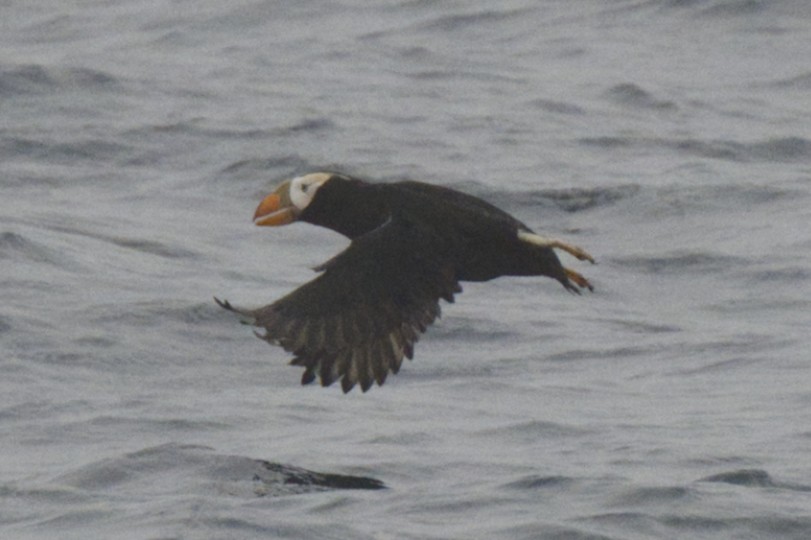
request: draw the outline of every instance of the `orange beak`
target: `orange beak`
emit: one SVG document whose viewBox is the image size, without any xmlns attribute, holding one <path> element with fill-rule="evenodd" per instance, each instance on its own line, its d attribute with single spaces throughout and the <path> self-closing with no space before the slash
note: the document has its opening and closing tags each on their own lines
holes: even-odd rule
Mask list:
<svg viewBox="0 0 811 540">
<path fill-rule="evenodd" d="M 290 202 L 289 193 L 290 182 L 288 181 L 282 184 L 272 193 L 268 195 L 261 201 L 254 214 L 254 223 L 258 226 L 278 226 L 288 224 L 296 220 L 299 210 Z"/>
</svg>

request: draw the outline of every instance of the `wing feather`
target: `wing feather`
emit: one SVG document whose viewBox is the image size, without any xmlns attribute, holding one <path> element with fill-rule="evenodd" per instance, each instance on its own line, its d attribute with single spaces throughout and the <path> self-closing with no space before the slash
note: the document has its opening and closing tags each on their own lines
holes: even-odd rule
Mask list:
<svg viewBox="0 0 811 540">
<path fill-rule="evenodd" d="M 374 383 L 382 386 L 389 372 L 398 373 L 404 357 L 411 359 L 420 334 L 441 315 L 439 300 L 453 301 L 454 294 L 461 292 L 452 261 L 443 254 L 448 251 L 438 244 L 434 235 L 420 230 L 418 225 L 392 219 L 378 229 L 354 239 L 348 248 L 319 267 L 322 272 L 315 278 L 274 303 L 255 310 L 241 310 L 218 300 L 219 304 L 250 319 L 253 324 L 266 330 L 263 339 L 280 345 L 295 356 L 290 364 L 303 367 L 302 384 L 310 384 L 318 378 L 325 387 L 340 379 L 342 390 L 346 393 L 358 384 L 365 393 Z"/>
</svg>

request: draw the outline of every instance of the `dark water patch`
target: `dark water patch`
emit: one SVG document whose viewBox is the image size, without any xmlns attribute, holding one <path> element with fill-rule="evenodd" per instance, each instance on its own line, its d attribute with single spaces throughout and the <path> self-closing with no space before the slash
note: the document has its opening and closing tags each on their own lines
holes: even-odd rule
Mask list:
<svg viewBox="0 0 811 540">
<path fill-rule="evenodd" d="M 346 489 L 377 490 L 386 488 L 383 482 L 373 478 L 327 473 L 317 473 L 303 469 L 260 460 L 259 464 L 272 475 L 282 477 L 285 485 L 294 485 L 304 487 L 318 487 L 328 489 Z M 266 484 L 269 483 L 267 476 L 258 478 Z"/>
<path fill-rule="evenodd" d="M 655 256 L 640 256 L 618 257 L 613 258 L 613 262 L 620 266 L 647 273 L 665 275 L 701 274 L 726 270 L 737 265 L 742 265 L 748 263 L 744 258 L 701 251 L 677 251 L 672 253 Z"/>
<path fill-rule="evenodd" d="M 507 483 L 501 487 L 512 490 L 526 490 L 530 491 L 543 490 L 552 490 L 556 489 L 567 488 L 576 481 L 574 478 L 563 476 L 555 476 L 557 475 L 547 476 L 532 474 Z"/>
<path fill-rule="evenodd" d="M 168 246 L 163 243 L 151 240 L 113 236 L 109 237 L 100 237 L 100 235 L 96 235 L 97 238 L 106 240 L 120 247 L 130 249 L 144 253 L 167 258 L 197 258 L 196 254 L 185 249 L 174 246 Z"/>
<path fill-rule="evenodd" d="M 239 160 L 228 165 L 221 170 L 221 173 L 233 176 L 250 178 L 255 180 L 257 173 L 264 175 L 269 173 L 276 174 L 272 171 L 280 170 L 286 173 L 293 171 L 303 172 L 309 169 L 315 170 L 314 165 L 305 159 L 298 155 L 286 155 L 272 158 L 251 158 Z M 293 173 L 290 175 L 294 176 L 297 174 Z"/>
<path fill-rule="evenodd" d="M 784 317 L 786 313 L 793 311 L 802 311 L 811 308 L 811 299 L 799 298 L 795 296 L 790 297 L 768 298 L 757 297 L 753 298 L 738 298 L 726 300 L 722 302 L 714 302 L 701 307 L 708 312 L 726 315 L 746 313 L 757 313 L 762 317 L 768 314 L 778 314 Z M 774 346 L 782 345 L 787 346 L 789 343 L 774 343 Z"/>
<path fill-rule="evenodd" d="M 707 141 L 695 139 L 681 139 L 677 140 L 655 139 L 648 141 L 640 141 L 643 146 L 648 145 L 655 148 L 669 149 L 688 156 L 733 161 L 744 161 L 745 155 L 744 149 L 742 145 L 738 143 L 730 141 Z"/>
<path fill-rule="evenodd" d="M 90 139 L 92 140 L 79 141 L 49 145 L 48 152 L 49 158 L 62 158 L 68 160 L 80 159 L 98 161 L 118 159 L 128 159 L 132 152 L 132 147 L 125 145 L 99 139 Z"/>
<path fill-rule="evenodd" d="M 646 216 L 671 216 L 685 218 L 691 214 L 698 213 L 717 215 L 721 212 L 733 212 L 736 216 L 742 207 L 752 210 L 758 205 L 770 205 L 783 202 L 795 203 L 799 200 L 808 198 L 807 193 L 800 190 L 766 184 L 738 183 L 734 184 L 684 186 L 672 186 L 645 190 L 632 209 Z"/>
<path fill-rule="evenodd" d="M 766 10 L 768 3 L 761 0 L 714 0 L 709 7 L 705 7 L 696 13 L 696 17 L 711 17 L 726 18 L 746 16 L 759 14 Z"/>
<path fill-rule="evenodd" d="M 777 137 L 748 143 L 725 140 L 704 140 L 692 138 L 673 139 L 626 136 L 597 136 L 577 139 L 579 144 L 610 150 L 624 149 L 637 150 L 669 150 L 687 156 L 745 163 L 758 162 L 778 163 L 811 161 L 811 142 L 807 138 L 796 136 Z"/>
<path fill-rule="evenodd" d="M 684 190 L 679 190 L 684 200 L 697 207 L 701 207 L 738 209 L 742 206 L 749 207 L 753 205 L 770 203 L 787 200 L 794 200 L 807 197 L 807 193 L 799 190 L 765 184 L 741 183 L 743 184 L 725 184 L 713 186 L 697 187 Z"/>
<path fill-rule="evenodd" d="M 462 14 L 442 15 L 421 25 L 421 29 L 443 32 L 459 32 L 464 31 L 470 28 L 485 29 L 493 24 L 511 20 L 519 19 L 534 12 L 528 9 L 501 10 L 483 9 L 485 10 Z M 469 6 L 479 6 L 474 3 Z"/>
<path fill-rule="evenodd" d="M 676 111 L 678 108 L 674 102 L 656 99 L 651 94 L 635 84 L 627 83 L 614 86 L 605 93 L 606 97 L 618 104 L 628 107 L 643 109 L 650 109 L 662 111 Z"/>
<path fill-rule="evenodd" d="M 770 475 L 765 470 L 757 469 L 743 469 L 734 471 L 712 475 L 701 479 L 701 481 L 708 482 L 714 482 L 751 487 L 774 487 L 775 484 Z"/>
<path fill-rule="evenodd" d="M 544 195 L 559 208 L 567 212 L 575 212 L 612 205 L 618 201 L 636 196 L 640 188 L 635 184 L 622 185 L 600 188 L 571 188 L 547 191 Z"/>
<path fill-rule="evenodd" d="M 2 315 L 0 315 L 0 334 L 6 333 L 12 330 L 12 324 L 10 318 Z"/>
<path fill-rule="evenodd" d="M 584 137 L 577 140 L 578 143 L 585 146 L 592 146 L 607 150 L 611 150 L 619 148 L 630 148 L 638 145 L 637 139 L 632 137 L 616 136 L 596 136 L 592 137 Z"/>
<path fill-rule="evenodd" d="M 303 132 L 310 133 L 330 130 L 337 127 L 334 121 L 327 118 L 313 118 L 309 119 L 305 119 L 299 122 L 286 126 L 277 128 L 277 133 L 280 135 L 289 135 Z"/>
<path fill-rule="evenodd" d="M 144 496 L 159 496 L 164 493 L 184 492 L 193 496 L 207 496 L 217 493 L 250 498 L 302 494 L 332 490 L 378 490 L 386 487 L 381 481 L 369 477 L 317 472 L 293 466 L 244 457 L 218 454 L 208 447 L 170 443 L 95 462 L 58 477 L 57 482 L 91 493 L 114 491 L 131 491 Z"/>
<path fill-rule="evenodd" d="M 0 260 L 6 260 L 19 262 L 26 261 L 37 263 L 45 263 L 55 265 L 60 265 L 63 261 L 63 257 L 57 252 L 38 243 L 33 241 L 22 235 L 11 231 L 0 232 Z"/>
<path fill-rule="evenodd" d="M 554 362 L 570 362 L 583 360 L 604 359 L 623 359 L 641 356 L 647 356 L 655 354 L 661 350 L 661 345 L 628 345 L 630 346 L 600 347 L 591 349 L 579 348 L 574 348 L 562 352 L 545 355 L 543 359 Z"/>
<path fill-rule="evenodd" d="M 674 348 L 680 356 L 705 359 L 706 363 L 696 365 L 692 364 L 685 368 L 679 363 L 673 365 L 673 369 L 666 373 L 671 376 L 698 375 L 702 376 L 719 373 L 724 374 L 728 372 L 739 373 L 742 368 L 752 365 L 768 365 L 774 356 L 783 350 L 790 350 L 794 345 L 793 341 L 776 337 L 766 334 L 743 333 L 722 339 L 700 341 L 693 343 L 687 343 Z"/>
<path fill-rule="evenodd" d="M 706 515 L 670 515 L 657 518 L 661 523 L 680 535 L 712 535 L 707 538 L 713 538 L 723 534 L 723 538 L 753 538 L 797 540 L 807 540 L 811 525 L 811 517 L 796 517 L 773 515 L 738 517 L 708 516 Z M 687 538 L 692 536 L 680 536 Z"/>
<path fill-rule="evenodd" d="M 393 445 L 402 446 L 420 446 L 435 442 L 439 438 L 435 435 L 420 431 L 401 431 L 395 434 L 374 436 L 366 440 L 370 444 Z"/>
<path fill-rule="evenodd" d="M 685 464 L 689 467 L 695 466 L 704 467 L 739 467 L 743 468 L 756 466 L 758 462 L 752 458 L 748 457 L 733 455 L 727 456 L 709 456 L 692 458 L 684 460 Z"/>
<path fill-rule="evenodd" d="M 218 140 L 245 140 L 264 139 L 294 135 L 300 133 L 313 133 L 328 130 L 333 128 L 337 125 L 328 118 L 301 119 L 289 125 L 279 126 L 269 129 L 252 129 L 209 127 L 202 119 L 150 126 L 129 131 L 127 134 L 136 137 L 148 136 L 150 133 L 154 134 L 181 135 Z"/>
<path fill-rule="evenodd" d="M 33 362 L 49 365 L 58 366 L 77 366 L 87 359 L 83 355 L 74 352 L 58 351 L 49 351 L 37 350 L 29 353 L 28 358 Z"/>
<path fill-rule="evenodd" d="M 101 415 L 84 422 L 73 423 L 70 427 L 83 433 L 87 433 L 99 428 L 104 429 L 108 428 L 123 429 L 132 434 L 141 432 L 146 433 L 204 432 L 229 429 L 230 425 L 222 422 L 207 421 L 182 418 L 150 418 L 146 417 L 136 418 L 119 416 Z"/>
<path fill-rule="evenodd" d="M 526 106 L 540 109 L 546 112 L 555 114 L 576 115 L 580 116 L 586 114 L 585 109 L 574 104 L 562 101 L 558 101 L 540 98 L 529 101 Z"/>
<path fill-rule="evenodd" d="M 662 0 L 661 5 L 666 8 L 689 8 L 694 6 L 706 4 L 706 0 Z M 658 0 L 657 2 L 652 2 L 659 4 Z"/>
<path fill-rule="evenodd" d="M 95 349 L 99 348 L 110 349 L 118 346 L 119 342 L 117 339 L 107 336 L 102 336 L 93 335 L 89 336 L 78 336 L 72 342 L 80 346 Z"/>
<path fill-rule="evenodd" d="M 0 67 L 0 96 L 7 97 L 18 95 L 28 95 L 53 90 L 58 85 L 48 73 L 44 67 L 39 65 L 29 64 L 30 65 L 12 66 L 6 66 Z"/>
<path fill-rule="evenodd" d="M 443 323 L 431 329 L 431 339 L 458 342 L 471 342 L 486 343 L 496 341 L 506 341 L 514 340 L 520 333 L 509 329 L 509 325 L 501 325 L 496 321 L 485 319 L 476 319 L 450 315 L 452 316 L 443 319 Z"/>
<path fill-rule="evenodd" d="M 459 77 L 459 73 L 446 70 L 434 69 L 429 69 L 427 70 L 420 70 L 409 74 L 410 77 L 418 81 L 423 81 L 425 82 L 449 80 L 454 78 Z"/>
<path fill-rule="evenodd" d="M 786 89 L 806 91 L 811 89 L 811 73 L 807 73 L 793 77 L 778 80 L 768 83 L 768 86 L 781 89 Z"/>
<path fill-rule="evenodd" d="M 616 497 L 611 504 L 615 506 L 629 506 L 673 504 L 691 497 L 693 493 L 691 489 L 681 486 L 659 486 L 655 487 L 641 487 L 632 489 Z"/>
<path fill-rule="evenodd" d="M 169 323 L 180 323 L 194 330 L 198 324 L 208 322 L 219 322 L 225 320 L 223 316 L 224 312 L 213 303 L 192 303 L 182 300 L 165 299 L 161 300 L 126 303 L 97 305 L 88 307 L 90 320 L 99 326 L 120 324 L 130 328 L 135 327 L 161 327 Z"/>
<path fill-rule="evenodd" d="M 767 471 L 760 469 L 740 469 L 716 474 L 698 480 L 704 482 L 723 483 L 737 486 L 761 488 L 772 488 L 789 490 L 803 492 L 811 492 L 811 485 L 774 480 Z"/>
<path fill-rule="evenodd" d="M 721 373 L 738 373 L 741 368 L 749 365 L 761 363 L 763 360 L 760 358 L 745 358 L 737 357 L 726 360 L 715 361 L 695 368 L 681 369 L 674 370 L 669 374 L 679 377 L 697 375 L 707 375 Z M 701 344 L 694 348 L 695 352 L 706 352 L 707 349 L 716 350 L 721 353 L 744 349 L 746 348 L 743 344 L 726 342 L 717 344 Z"/>
<path fill-rule="evenodd" d="M 591 531 L 586 528 L 579 528 L 575 526 L 564 526 L 533 523 L 520 525 L 497 531 L 494 533 L 493 538 L 502 538 L 514 540 L 618 540 L 629 538 L 625 535 L 613 536 L 609 536 L 604 534 Z"/>
<path fill-rule="evenodd" d="M 408 60 L 413 60 L 421 62 L 431 59 L 433 55 L 432 51 L 428 47 L 416 45 L 407 45 L 396 49 L 399 57 Z M 375 39 L 381 36 L 387 35 L 386 33 L 374 32 L 361 37 L 360 39 L 367 39 L 365 38 Z"/>
<path fill-rule="evenodd" d="M 455 69 L 430 69 L 426 70 L 419 70 L 408 74 L 408 76 L 418 81 L 458 81 L 462 82 L 467 81 L 482 82 L 505 83 L 519 83 L 525 81 L 520 78 L 507 76 L 499 74 L 486 70 L 479 70 L 467 69 L 463 70 Z M 451 131 L 460 132 L 466 132 L 473 128 L 488 128 L 493 125 L 491 118 L 482 118 L 470 117 L 448 127 Z M 386 117 L 392 120 L 391 116 Z"/>
<path fill-rule="evenodd" d="M 0 140 L 0 154 L 8 157 L 17 159 L 25 157 L 35 160 L 51 163 L 71 163 L 77 160 L 86 160 L 99 161 L 120 159 L 124 160 L 130 157 L 132 150 L 130 146 L 120 144 L 100 139 L 88 139 L 81 141 L 72 141 L 67 143 L 52 141 L 46 141 L 20 137 L 5 137 Z"/>
<path fill-rule="evenodd" d="M 203 138 L 219 141 L 226 140 L 250 140 L 272 137 L 273 131 L 262 129 L 241 129 L 237 128 L 231 129 L 219 127 L 215 128 L 207 126 L 201 118 L 168 124 L 160 124 L 142 127 L 128 131 L 124 134 L 133 140 L 153 140 L 162 136 L 176 138 L 180 136 Z"/>
<path fill-rule="evenodd" d="M 522 443 L 535 442 L 550 438 L 557 438 L 583 437 L 593 432 L 586 428 L 547 421 L 528 421 L 495 428 L 482 430 L 476 433 L 476 437 L 483 437 L 489 439 L 495 438 L 507 441 L 521 441 Z"/>
<path fill-rule="evenodd" d="M 23 421 L 40 418 L 48 418 L 61 414 L 84 413 L 92 409 L 93 404 L 89 401 L 80 399 L 64 401 L 57 403 L 44 399 L 36 399 L 17 403 L 9 405 L 0 409 L 0 419 L 7 421 Z"/>
<path fill-rule="evenodd" d="M 546 189 L 518 192 L 494 192 L 477 194 L 483 196 L 498 206 L 509 207 L 532 207 L 551 208 L 569 213 L 573 213 L 611 206 L 620 201 L 632 198 L 640 191 L 640 186 L 636 184 L 625 184 L 616 186 L 581 188 Z M 470 185 L 458 187 L 466 191 L 470 191 Z"/>
<path fill-rule="evenodd" d="M 0 97 L 25 96 L 47 93 L 77 90 L 97 92 L 101 90 L 115 89 L 118 85 L 118 80 L 113 76 L 105 72 L 84 68 L 47 67 L 36 64 L 27 64 L 23 65 L 0 66 Z"/>
<path fill-rule="evenodd" d="M 29 157 L 38 158 L 42 158 L 47 157 L 47 153 L 49 149 L 49 145 L 43 142 L 31 139 L 20 137 L 2 137 L 0 140 L 0 155 L 9 158 Z"/>
<path fill-rule="evenodd" d="M 638 534 L 644 534 L 651 538 L 661 538 L 657 533 L 661 531 L 661 527 L 654 516 L 640 512 L 611 512 L 594 515 L 580 520 L 582 521 L 599 525 L 602 528 L 609 527 L 624 531 L 632 530 Z"/>
<path fill-rule="evenodd" d="M 271 128 L 257 128 L 237 126 L 231 127 L 212 124 L 204 119 L 197 118 L 173 123 L 152 125 L 140 127 L 126 131 L 124 136 L 135 145 L 143 146 L 145 141 L 149 141 L 153 149 L 161 150 L 166 144 L 177 145 L 180 138 L 186 138 L 194 141 L 207 140 L 215 144 L 230 140 L 241 141 L 265 141 L 294 136 L 301 134 L 317 134 L 326 133 L 335 127 L 334 121 L 326 118 L 303 119 L 287 125 L 276 126 Z M 127 161 L 128 164 L 139 165 L 146 165 L 150 155 L 146 153 L 146 157 L 141 157 Z M 242 162 L 238 162 L 225 168 L 223 172 L 230 172 Z M 269 162 L 278 162 L 280 158 L 273 158 Z"/>
<path fill-rule="evenodd" d="M 742 152 L 746 158 L 752 161 L 783 162 L 788 162 L 807 161 L 811 160 L 811 141 L 805 138 L 796 136 L 769 139 L 764 141 L 742 145 Z"/>
<path fill-rule="evenodd" d="M 121 248 L 130 249 L 143 253 L 171 259 L 194 259 L 198 258 L 198 254 L 176 245 L 172 246 L 154 240 L 132 237 L 127 237 L 107 234 L 93 230 L 84 229 L 77 226 L 68 227 L 61 225 L 50 225 L 50 229 L 58 232 L 90 238 L 112 244 Z"/>
<path fill-rule="evenodd" d="M 674 333 L 682 331 L 681 327 L 665 324 L 660 324 L 647 321 L 636 320 L 608 319 L 593 319 L 596 321 L 606 323 L 631 333 L 644 334 L 651 334 Z"/>
<path fill-rule="evenodd" d="M 95 497 L 88 495 L 66 486 L 51 486 L 29 487 L 11 484 L 0 485 L 0 499 L 10 506 L 15 505 L 22 507 L 37 508 L 39 504 L 45 503 L 50 504 L 83 503 L 94 501 Z M 4 517 L 0 517 L 1 523 Z"/>
<path fill-rule="evenodd" d="M 749 272 L 748 279 L 755 283 L 767 283 L 780 282 L 790 284 L 797 283 L 797 284 L 811 280 L 811 269 L 806 267 L 788 266 L 787 267 L 758 270 Z"/>
</svg>

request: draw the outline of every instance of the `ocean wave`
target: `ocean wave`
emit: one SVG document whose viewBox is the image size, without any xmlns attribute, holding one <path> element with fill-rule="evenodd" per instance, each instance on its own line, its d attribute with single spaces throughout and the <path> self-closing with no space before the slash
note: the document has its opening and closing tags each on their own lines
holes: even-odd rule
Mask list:
<svg viewBox="0 0 811 540">
<path fill-rule="evenodd" d="M 571 477 L 554 475 L 550 476 L 546 476 L 535 474 L 531 474 L 505 484 L 501 487 L 512 490 L 527 490 L 531 491 L 538 490 L 551 490 L 563 488 L 567 488 L 577 480 Z"/>
<path fill-rule="evenodd" d="M 808 91 L 806 90 L 811 90 L 811 73 L 804 73 L 804 74 L 792 77 L 781 79 L 772 82 L 767 86 L 784 89 L 799 90 Z"/>
<path fill-rule="evenodd" d="M 29 239 L 21 234 L 9 231 L 0 233 L 0 260 L 5 259 L 17 261 L 28 261 L 38 263 L 45 263 L 58 266 L 62 264 L 64 259 L 60 253 L 44 245 Z"/>
<path fill-rule="evenodd" d="M 614 151 L 619 149 L 638 150 L 668 150 L 689 157 L 698 157 L 746 163 L 755 162 L 802 162 L 811 161 L 811 140 L 798 136 L 788 136 L 772 138 L 748 143 L 728 140 L 704 140 L 692 138 L 675 139 L 631 136 L 600 136 L 582 138 L 578 140 L 580 144 Z"/>
<path fill-rule="evenodd" d="M 109 73 L 93 69 L 70 67 L 48 67 L 37 64 L 26 64 L 24 65 L 0 66 L 0 97 L 27 96 L 34 94 L 40 94 L 76 90 L 97 92 L 103 90 L 114 90 L 118 88 L 118 79 Z"/>
<path fill-rule="evenodd" d="M 625 83 L 614 86 L 607 91 L 606 96 L 616 103 L 626 106 L 637 108 L 651 109 L 663 111 L 674 111 L 678 109 L 677 105 L 672 101 L 657 99 L 649 92 L 634 84 L 629 83 Z"/>
<path fill-rule="evenodd" d="M 421 29 L 444 32 L 458 32 L 470 27 L 474 27 L 479 28 L 483 25 L 498 23 L 522 18 L 530 14 L 534 13 L 534 9 L 508 9 L 496 10 L 489 7 L 480 11 L 474 11 L 469 13 L 440 15 L 422 24 Z M 469 4 L 472 6 L 476 4 Z"/>
<path fill-rule="evenodd" d="M 683 250 L 661 255 L 616 257 L 612 261 L 618 265 L 654 274 L 675 274 L 682 275 L 686 273 L 696 273 L 703 274 L 720 270 L 724 270 L 737 265 L 743 265 L 747 260 L 743 258 L 704 251 L 687 251 Z"/>
<path fill-rule="evenodd" d="M 170 245 L 159 241 L 131 236 L 114 235 L 99 231 L 91 230 L 77 225 L 67 226 L 55 225 L 45 225 L 48 229 L 66 234 L 80 236 L 97 240 L 114 245 L 118 247 L 132 250 L 169 259 L 197 259 L 198 254 L 178 245 Z"/>
<path fill-rule="evenodd" d="M 552 100 L 540 98 L 536 98 L 526 103 L 527 107 L 537 108 L 549 113 L 572 115 L 585 115 L 587 110 L 573 103 L 562 101 Z"/>
<path fill-rule="evenodd" d="M 91 492 L 120 488 L 124 484 L 149 485 L 153 497 L 160 491 L 161 484 L 168 492 L 188 492 L 178 489 L 175 483 L 184 483 L 192 491 L 205 491 L 214 487 L 219 493 L 237 496 L 258 497 L 301 494 L 336 489 L 380 489 L 386 486 L 380 481 L 372 478 L 317 472 L 260 459 L 229 455 L 222 455 L 205 446 L 168 443 L 81 466 L 77 470 L 63 474 L 56 480 L 60 483 Z"/>
<path fill-rule="evenodd" d="M 811 485 L 807 485 L 777 481 L 766 471 L 761 469 L 741 469 L 715 474 L 701 479 L 702 482 L 710 482 L 727 484 L 746 487 L 761 487 L 785 489 L 796 491 L 808 492 L 811 491 Z"/>
<path fill-rule="evenodd" d="M 535 442 L 552 438 L 558 439 L 565 438 L 576 438 L 583 437 L 594 433 L 592 429 L 549 421 L 532 420 L 478 431 L 475 435 L 482 438 L 509 441 Z"/>
<path fill-rule="evenodd" d="M 105 139 L 93 138 L 82 140 L 73 140 L 69 142 L 59 142 L 48 138 L 36 139 L 25 137 L 1 137 L 0 142 L 0 155 L 9 158 L 20 159 L 25 158 L 52 163 L 69 163 L 77 160 L 96 161 L 119 160 L 123 161 L 130 158 L 132 154 L 132 147 Z"/>
<path fill-rule="evenodd" d="M 703 515 L 699 514 L 687 515 L 672 515 L 660 517 L 655 520 L 667 527 L 671 533 L 677 533 L 683 537 L 730 538 L 759 538 L 795 540 L 807 540 L 809 530 L 811 530 L 811 518 L 805 517 L 792 517 L 788 515 L 776 515 L 769 513 L 744 517 L 730 517 L 722 515 Z"/>
<path fill-rule="evenodd" d="M 746 16 L 757 14 L 766 11 L 769 3 L 759 0 L 716 0 L 708 6 L 702 6 L 697 15 L 700 17 L 717 17 L 724 18 Z"/>
<path fill-rule="evenodd" d="M 478 183 L 467 182 L 463 184 L 453 184 L 449 186 L 475 195 L 483 198 L 502 208 L 546 208 L 558 210 L 569 213 L 573 213 L 611 206 L 620 201 L 633 198 L 640 192 L 641 188 L 638 184 L 621 184 L 612 186 L 557 188 L 514 191 L 497 191 Z"/>
<path fill-rule="evenodd" d="M 697 494 L 690 487 L 682 486 L 644 486 L 630 489 L 624 493 L 614 498 L 611 506 L 631 506 L 665 504 L 672 504 L 690 498 L 697 498 Z"/>
<path fill-rule="evenodd" d="M 221 311 L 213 301 L 209 303 L 191 303 L 181 300 L 164 299 L 166 300 L 146 301 L 134 303 L 122 303 L 95 305 L 88 306 L 86 311 L 90 321 L 99 326 L 110 324 L 114 325 L 121 323 L 131 327 L 159 327 L 171 323 L 180 323 L 194 327 L 206 323 L 225 321 Z"/>
</svg>

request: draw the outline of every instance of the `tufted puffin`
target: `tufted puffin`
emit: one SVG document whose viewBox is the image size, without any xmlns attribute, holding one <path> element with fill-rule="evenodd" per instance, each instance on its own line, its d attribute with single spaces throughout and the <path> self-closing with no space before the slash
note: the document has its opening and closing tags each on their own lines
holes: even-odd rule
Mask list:
<svg viewBox="0 0 811 540">
<path fill-rule="evenodd" d="M 449 188 L 413 181 L 372 183 L 338 173 L 318 172 L 289 179 L 261 201 L 253 218 L 258 226 L 277 226 L 300 221 L 329 228 L 352 240 L 345 250 L 315 269 L 320 275 L 272 304 L 256 309 L 243 309 L 215 298 L 219 305 L 246 318 L 251 325 L 264 328 L 266 333 L 257 335 L 295 355 L 290 364 L 303 367 L 302 385 L 318 379 L 324 387 L 339 379 L 345 394 L 358 384 L 365 393 L 375 383 L 382 386 L 389 372 L 398 373 L 404 356 L 411 360 L 420 335 L 440 314 L 439 299 L 453 302 L 462 281 L 482 282 L 501 276 L 550 276 L 571 292 L 594 288 L 584 276 L 562 265 L 553 249 L 560 249 L 581 260 L 595 261 L 588 253 L 575 246 L 536 234 L 520 221 L 481 199 Z"/>
</svg>

